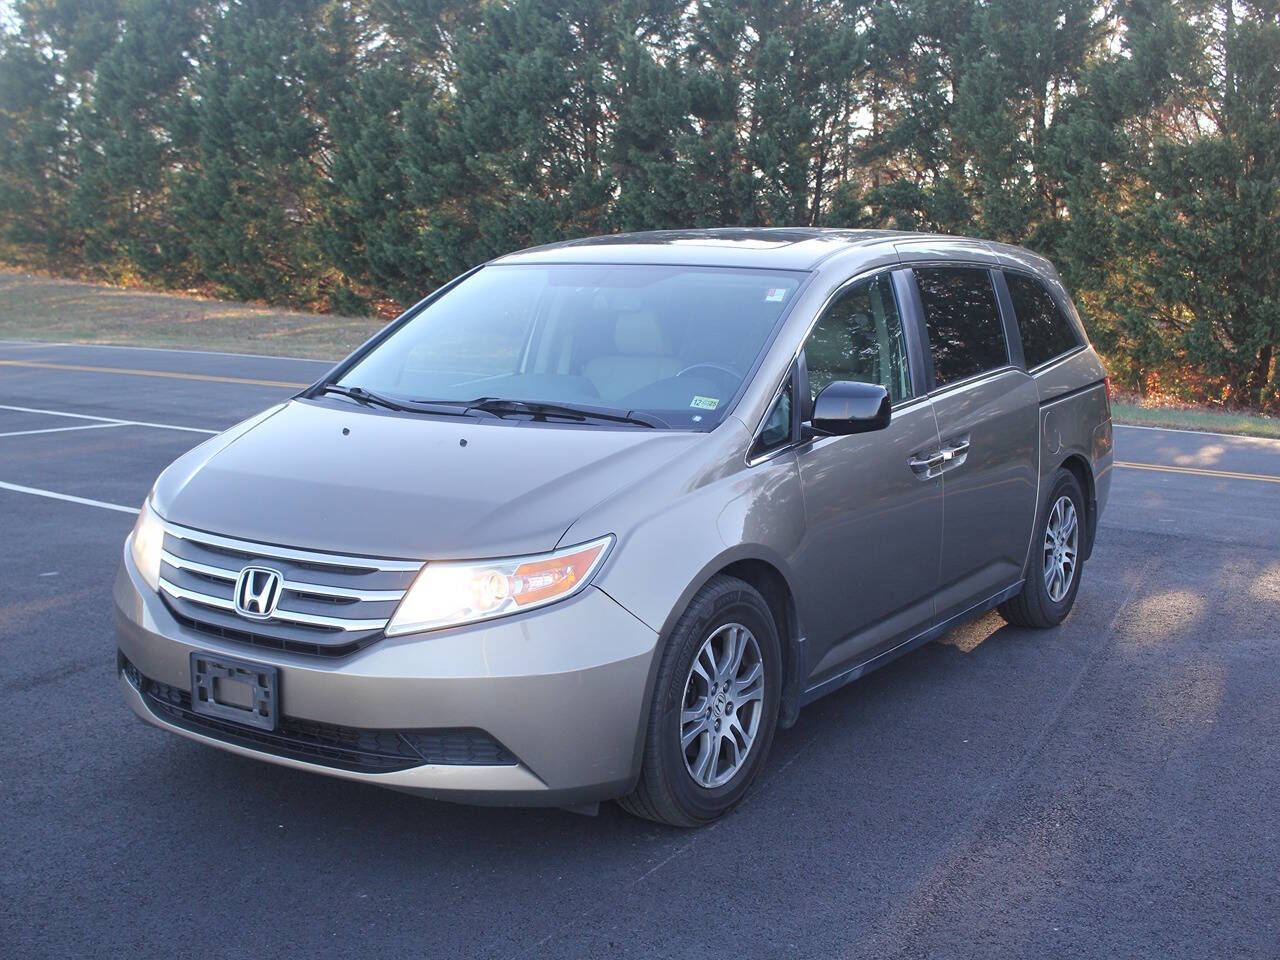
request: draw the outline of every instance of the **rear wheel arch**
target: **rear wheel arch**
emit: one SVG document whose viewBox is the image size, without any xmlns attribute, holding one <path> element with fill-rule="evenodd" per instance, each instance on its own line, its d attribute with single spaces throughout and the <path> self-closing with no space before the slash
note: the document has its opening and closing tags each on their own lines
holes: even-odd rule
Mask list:
<svg viewBox="0 0 1280 960">
<path fill-rule="evenodd" d="M 1098 511 L 1095 481 L 1092 468 L 1088 461 L 1083 455 L 1076 453 L 1065 458 L 1059 466 L 1071 472 L 1077 480 L 1084 495 L 1086 515 L 1085 520 L 1085 541 L 1081 559 L 1086 561 L 1091 553 L 1095 537 Z"/>
<path fill-rule="evenodd" d="M 1079 588 L 1083 566 L 1088 512 L 1086 486 L 1080 479 L 1077 470 L 1064 464 L 1056 468 L 1049 482 L 1044 504 L 1034 532 L 1031 556 L 1018 593 L 999 604 L 998 611 L 1008 623 L 1017 626 L 1044 629 L 1059 626 L 1070 612 Z M 1060 589 L 1055 597 L 1055 582 Z"/>
</svg>

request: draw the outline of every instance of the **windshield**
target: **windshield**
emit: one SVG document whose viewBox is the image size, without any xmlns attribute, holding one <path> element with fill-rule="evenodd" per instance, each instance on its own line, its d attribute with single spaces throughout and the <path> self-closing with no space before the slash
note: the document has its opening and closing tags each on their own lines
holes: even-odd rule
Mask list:
<svg viewBox="0 0 1280 960">
<path fill-rule="evenodd" d="M 645 413 L 674 428 L 705 429 L 720 421 L 804 275 L 792 272 L 680 266 L 559 264 L 486 266 L 422 310 L 342 376 L 339 385 L 367 390 L 401 400 L 458 402 L 486 398 Z"/>
</svg>

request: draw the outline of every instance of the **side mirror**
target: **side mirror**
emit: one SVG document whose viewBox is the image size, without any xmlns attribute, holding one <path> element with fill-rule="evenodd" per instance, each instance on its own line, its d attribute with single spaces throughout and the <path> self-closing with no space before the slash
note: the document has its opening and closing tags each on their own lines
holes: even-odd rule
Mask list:
<svg viewBox="0 0 1280 960">
<path fill-rule="evenodd" d="M 813 428 L 828 434 L 843 435 L 875 431 L 888 427 L 891 419 L 891 406 L 887 390 L 883 385 L 849 381 L 836 381 L 827 385 L 816 398 L 811 421 Z"/>
</svg>

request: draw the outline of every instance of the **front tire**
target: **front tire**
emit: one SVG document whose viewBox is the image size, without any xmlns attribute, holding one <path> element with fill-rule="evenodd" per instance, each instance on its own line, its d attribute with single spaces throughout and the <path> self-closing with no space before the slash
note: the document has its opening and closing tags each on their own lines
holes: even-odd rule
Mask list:
<svg viewBox="0 0 1280 960">
<path fill-rule="evenodd" d="M 1021 593 L 997 608 L 1005 620 L 1012 625 L 1045 629 L 1059 625 L 1071 610 L 1079 587 L 1086 530 L 1084 497 L 1075 474 L 1061 467 L 1051 483 L 1044 516 L 1038 527 L 1027 577 Z"/>
<path fill-rule="evenodd" d="M 670 825 L 688 827 L 704 825 L 716 820 L 742 799 L 765 762 L 776 728 L 781 688 L 781 653 L 777 626 L 767 602 L 749 583 L 718 574 L 698 591 L 676 625 L 662 655 L 647 729 L 641 775 L 635 791 L 617 802 L 634 815 Z"/>
</svg>

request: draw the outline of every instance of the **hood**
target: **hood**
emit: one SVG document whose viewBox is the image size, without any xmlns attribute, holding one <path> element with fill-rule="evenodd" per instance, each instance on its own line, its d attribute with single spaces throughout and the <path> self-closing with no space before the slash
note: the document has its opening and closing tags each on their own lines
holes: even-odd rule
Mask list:
<svg viewBox="0 0 1280 960">
<path fill-rule="evenodd" d="M 153 503 L 164 519 L 195 529 L 258 542 L 345 554 L 418 559 L 487 558 L 548 551 L 583 512 L 628 484 L 659 469 L 706 439 L 706 435 L 634 428 L 613 429 L 466 418 L 448 419 L 363 409 L 338 401 L 293 400 L 197 447 L 174 463 L 157 482 Z"/>
</svg>

